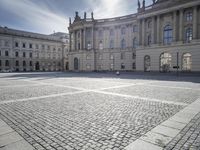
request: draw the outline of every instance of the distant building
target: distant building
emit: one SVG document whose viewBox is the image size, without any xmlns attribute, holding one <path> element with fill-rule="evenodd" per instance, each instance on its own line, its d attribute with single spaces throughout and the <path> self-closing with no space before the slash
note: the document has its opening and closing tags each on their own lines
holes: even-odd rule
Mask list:
<svg viewBox="0 0 200 150">
<path fill-rule="evenodd" d="M 52 35 L 46 35 L 34 33 L 23 31 L 16 30 L 5 27 L 0 27 L 0 72 L 5 70 L 16 71 L 60 71 L 64 70 L 64 54 L 66 49 L 67 51 L 68 44 L 66 40 L 67 38 L 67 34 L 63 34 L 59 33 L 59 34 L 54 36 Z"/>
<path fill-rule="evenodd" d="M 200 0 L 153 0 L 153 4 L 149 6 L 145 6 L 145 0 L 142 3 L 138 2 L 138 12 L 130 15 L 107 19 L 94 19 L 93 12 L 90 18 L 88 18 L 85 12 L 83 19 L 79 15 L 77 11 L 73 23 L 70 18 L 69 34 L 70 44 L 69 48 L 70 50 L 68 58 L 69 70 L 77 71 L 108 71 L 112 70 L 135 71 L 159 71 L 163 72 L 176 71 L 177 63 L 181 71 L 200 71 Z"/>
</svg>

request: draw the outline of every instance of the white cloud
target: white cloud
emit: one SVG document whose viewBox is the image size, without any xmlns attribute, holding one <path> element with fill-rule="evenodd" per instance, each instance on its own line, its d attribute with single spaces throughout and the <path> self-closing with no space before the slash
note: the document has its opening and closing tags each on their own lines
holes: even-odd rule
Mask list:
<svg viewBox="0 0 200 150">
<path fill-rule="evenodd" d="M 43 5 L 38 5 L 28 0 L 18 0 L 20 1 L 12 0 L 1 0 L 1 5 L 2 5 L 11 13 L 15 14 L 15 16 L 19 17 L 20 24 L 24 24 L 29 26 L 29 28 L 33 28 L 33 30 L 42 33 L 44 33 L 49 34 L 54 32 L 52 31 L 57 31 L 55 32 L 62 31 L 67 31 L 68 20 L 67 19 L 64 15 L 60 14 L 56 14 L 52 12 L 48 8 L 47 6 Z"/>
</svg>

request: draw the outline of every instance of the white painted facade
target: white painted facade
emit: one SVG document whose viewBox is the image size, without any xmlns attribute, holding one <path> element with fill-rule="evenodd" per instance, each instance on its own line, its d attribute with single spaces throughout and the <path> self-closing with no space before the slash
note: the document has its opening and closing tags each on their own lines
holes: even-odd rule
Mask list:
<svg viewBox="0 0 200 150">
<path fill-rule="evenodd" d="M 85 13 L 83 20 L 77 13 L 73 22 L 70 21 L 69 31 L 70 37 L 69 68 L 69 70 L 76 71 L 109 71 L 113 70 L 134 71 L 176 71 L 175 65 L 176 67 L 178 61 L 179 70 L 184 71 L 191 71 L 193 72 L 200 71 L 200 0 L 158 0 L 150 6 L 145 6 L 144 0 L 141 8 L 141 4 L 138 5 L 138 13 L 121 17 L 106 19 L 94 19 L 93 14 L 91 14 L 91 18 L 88 19 Z M 146 56 L 151 58 L 145 61 Z M 165 53 L 163 58 L 161 59 L 162 53 Z M 177 60 L 177 52 L 179 60 Z"/>
</svg>

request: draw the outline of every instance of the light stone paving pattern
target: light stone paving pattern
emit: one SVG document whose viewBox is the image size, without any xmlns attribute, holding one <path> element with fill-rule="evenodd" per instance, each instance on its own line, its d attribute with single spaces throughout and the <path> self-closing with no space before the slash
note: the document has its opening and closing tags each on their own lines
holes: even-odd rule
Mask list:
<svg viewBox="0 0 200 150">
<path fill-rule="evenodd" d="M 0 74 L 0 117 L 5 123 L 9 125 L 9 130 L 16 131 L 6 136 L 1 136 L 0 141 L 4 141 L 4 148 L 11 149 L 12 145 L 6 143 L 10 141 L 20 139 L 18 143 L 13 143 L 15 147 L 22 150 L 23 145 L 33 147 L 37 150 L 68 150 L 72 149 L 81 150 L 119 150 L 127 148 L 139 150 L 160 149 L 177 149 L 180 147 L 198 149 L 199 143 L 199 126 L 200 118 L 198 113 L 200 107 L 198 103 L 200 77 L 188 77 L 162 76 L 136 75 L 132 73 L 125 73 L 119 76 L 111 73 L 51 73 L 26 73 Z M 7 130 L 0 126 L 0 134 L 4 134 Z"/>
</svg>

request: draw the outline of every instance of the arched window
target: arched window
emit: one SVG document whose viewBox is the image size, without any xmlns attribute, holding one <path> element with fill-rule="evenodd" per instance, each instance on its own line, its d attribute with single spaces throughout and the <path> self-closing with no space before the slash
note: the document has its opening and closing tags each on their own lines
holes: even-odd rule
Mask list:
<svg viewBox="0 0 200 150">
<path fill-rule="evenodd" d="M 9 66 L 9 60 L 6 60 L 5 62 L 5 66 Z"/>
<path fill-rule="evenodd" d="M 172 64 L 171 65 L 172 59 L 172 55 L 169 53 L 162 53 L 160 56 L 160 71 L 163 72 L 169 72 Z"/>
<path fill-rule="evenodd" d="M 110 48 L 113 49 L 114 47 L 114 41 L 112 40 L 110 40 Z"/>
<path fill-rule="evenodd" d="M 91 50 L 91 42 L 89 40 L 87 43 L 87 49 L 90 50 Z"/>
<path fill-rule="evenodd" d="M 15 66 L 19 66 L 19 62 L 18 60 L 15 62 Z"/>
<path fill-rule="evenodd" d="M 138 27 L 139 26 L 135 25 L 133 27 L 133 32 L 138 32 Z"/>
<path fill-rule="evenodd" d="M 99 49 L 102 50 L 103 48 L 103 42 L 101 40 L 99 43 Z"/>
<path fill-rule="evenodd" d="M 152 21 L 150 21 L 152 20 L 148 21 L 148 28 L 152 28 Z"/>
<path fill-rule="evenodd" d="M 125 39 L 122 39 L 121 42 L 121 49 L 125 49 L 126 47 L 126 43 Z"/>
<path fill-rule="evenodd" d="M 137 38 L 134 38 L 133 41 L 133 48 L 137 48 L 138 46 Z"/>
<path fill-rule="evenodd" d="M 124 35 L 126 34 L 126 30 L 124 26 L 121 30 L 121 34 Z"/>
<path fill-rule="evenodd" d="M 164 35 L 163 33 L 164 37 L 164 44 L 171 44 L 173 39 L 173 35 L 172 31 L 173 31 L 171 26 L 170 25 L 166 25 L 164 28 Z"/>
<path fill-rule="evenodd" d="M 98 35 L 100 38 L 103 37 L 103 31 L 101 30 L 100 29 Z"/>
<path fill-rule="evenodd" d="M 23 61 L 23 65 L 25 68 L 26 65 L 26 61 Z"/>
<path fill-rule="evenodd" d="M 148 39 L 148 44 L 150 47 L 152 40 L 151 33 L 150 35 L 149 33 L 148 37 L 147 41 Z"/>
<path fill-rule="evenodd" d="M 114 30 L 112 28 L 110 31 L 110 36 L 114 36 Z"/>
<path fill-rule="evenodd" d="M 192 28 L 187 28 L 186 31 L 186 36 L 185 34 L 186 38 L 186 42 L 190 42 L 193 38 L 193 33 Z"/>
<path fill-rule="evenodd" d="M 144 58 L 144 70 L 145 72 L 149 72 L 150 70 L 151 64 L 151 60 L 149 55 L 146 55 Z"/>
<path fill-rule="evenodd" d="M 192 65 L 192 55 L 189 53 L 185 53 L 184 55 L 183 53 L 182 62 L 182 70 L 185 71 L 191 71 Z"/>
<path fill-rule="evenodd" d="M 90 60 L 91 58 L 90 54 L 89 53 L 86 57 L 87 60 Z"/>
</svg>

